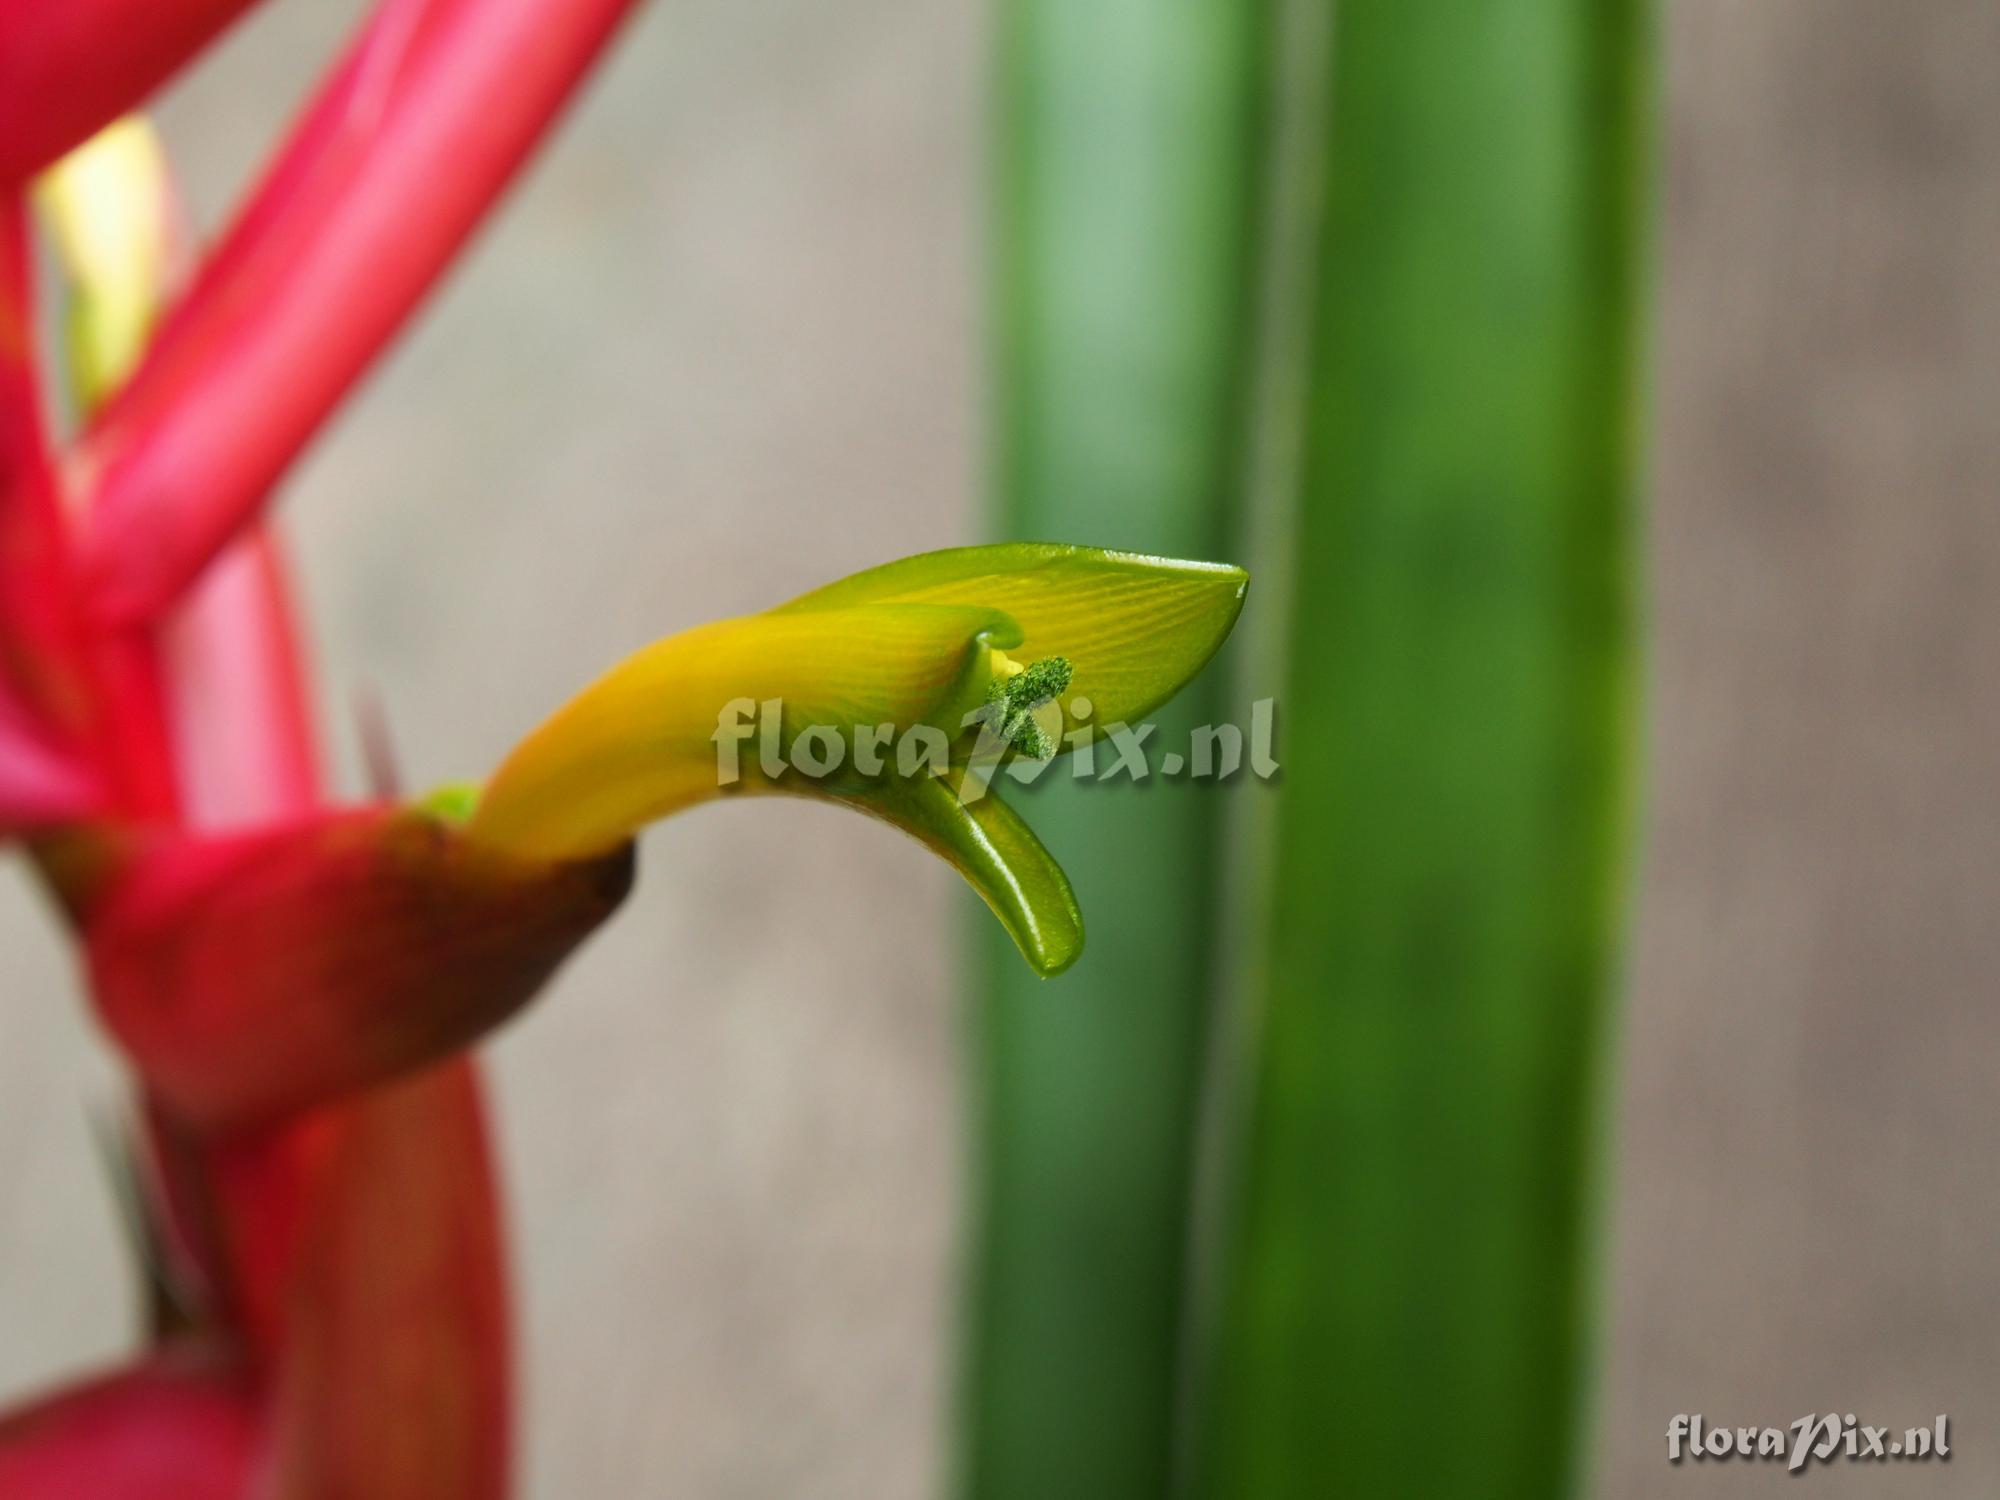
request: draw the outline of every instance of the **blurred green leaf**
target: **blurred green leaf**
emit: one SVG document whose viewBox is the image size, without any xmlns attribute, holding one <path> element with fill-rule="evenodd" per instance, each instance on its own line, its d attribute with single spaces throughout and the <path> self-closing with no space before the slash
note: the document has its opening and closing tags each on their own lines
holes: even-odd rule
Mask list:
<svg viewBox="0 0 2000 1500">
<path fill-rule="evenodd" d="M 1575 1490 L 1592 1298 L 1588 1228 L 1599 1133 L 1598 1089 L 1617 952 L 1636 668 L 1632 610 L 1637 342 L 1650 22 L 1643 0 L 1469 0 L 1439 8 L 1340 0 L 1330 20 L 1321 238 L 1282 743 L 1284 773 L 1266 991 L 1203 1490 L 1224 1500 L 1321 1500 L 1330 1495 L 1544 1500 Z"/>
<path fill-rule="evenodd" d="M 1227 799 L 1212 788 L 1160 780 L 1078 786 L 1058 761 L 1020 804 L 1073 879 L 1091 926 L 1090 949 L 1058 985 L 1038 986 L 996 941 L 984 941 L 974 1048 L 974 1180 L 966 1319 L 961 1490 L 982 1500 L 1161 1500 L 1176 1458 L 1195 1113 L 1203 1067 L 1217 907 L 1217 829 Z M 1230 557 L 1251 311 L 1249 263 L 1265 44 L 1260 0 L 1008 0 L 1001 8 L 996 202 L 997 484 L 1000 527 L 1012 537 L 1058 536 L 1175 556 Z M 1163 746 L 1225 710 L 1213 671 L 1156 718 Z M 1084 652 L 1040 641 L 1024 616 L 1031 646 L 1075 661 L 1074 692 L 1098 699 Z"/>
</svg>

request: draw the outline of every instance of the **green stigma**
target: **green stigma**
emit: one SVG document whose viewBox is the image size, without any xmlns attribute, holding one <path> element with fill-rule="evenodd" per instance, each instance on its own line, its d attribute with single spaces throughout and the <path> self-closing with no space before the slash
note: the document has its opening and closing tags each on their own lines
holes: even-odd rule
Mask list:
<svg viewBox="0 0 2000 1500">
<path fill-rule="evenodd" d="M 1066 690 L 1074 672 L 1068 659 L 1052 656 L 1035 662 L 1011 676 L 995 677 L 987 688 L 986 707 L 988 717 L 1002 741 L 1037 759 L 1048 760 L 1056 753 L 1057 743 L 1034 717 L 1035 712 Z"/>
</svg>

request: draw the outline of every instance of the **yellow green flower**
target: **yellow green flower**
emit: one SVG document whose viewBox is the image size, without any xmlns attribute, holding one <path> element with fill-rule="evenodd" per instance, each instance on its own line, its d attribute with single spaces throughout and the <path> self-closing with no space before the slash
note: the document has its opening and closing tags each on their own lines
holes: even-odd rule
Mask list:
<svg viewBox="0 0 2000 1500">
<path fill-rule="evenodd" d="M 525 860 L 585 860 L 619 847 L 648 823 L 696 803 L 731 794 L 792 794 L 827 799 L 891 822 L 952 863 L 990 905 L 1037 973 L 1058 974 L 1081 952 L 1082 922 L 1066 877 L 1033 834 L 988 786 L 995 766 L 1015 757 L 1079 748 L 1161 706 L 1211 658 L 1235 622 L 1248 581 L 1241 569 L 1052 544 L 1004 544 L 927 553 L 848 577 L 766 612 L 704 625 L 636 651 L 555 713 L 507 758 L 466 814 L 465 837 Z"/>
</svg>

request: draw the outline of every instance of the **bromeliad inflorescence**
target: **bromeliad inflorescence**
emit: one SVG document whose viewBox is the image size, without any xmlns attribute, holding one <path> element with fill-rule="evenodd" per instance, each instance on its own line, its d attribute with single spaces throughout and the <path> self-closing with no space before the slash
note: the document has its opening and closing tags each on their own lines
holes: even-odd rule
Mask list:
<svg viewBox="0 0 2000 1500">
<path fill-rule="evenodd" d="M 486 783 L 410 802 L 338 806 L 324 788 L 283 560 L 262 518 L 270 487 L 470 233 L 628 8 L 627 0 L 383 0 L 219 246 L 198 258 L 182 240 L 161 148 L 137 120 L 109 124 L 245 3 L 238 0 L 30 0 L 10 15 L 0 53 L 0 834 L 18 837 L 65 913 L 86 955 L 93 1000 L 136 1083 L 131 1162 L 142 1203 L 155 1328 L 134 1365 L 0 1423 L 0 1500 L 67 1494 L 183 1500 L 498 1500 L 509 1477 L 509 1318 L 488 1146 L 470 1046 L 526 1003 L 629 891 L 639 829 L 697 801 L 743 792 L 829 799 L 902 828 L 964 873 L 1040 974 L 1060 973 L 1081 951 L 1082 922 L 1064 874 L 1018 817 L 976 777 L 1013 755 L 1043 759 L 1152 711 L 1200 669 L 1230 632 L 1246 587 L 1240 570 L 1051 544 L 961 548 L 890 562 L 766 611 L 700 626 L 634 652 L 527 735 Z M 909 766 L 846 754 L 839 775 L 716 774 L 717 727 L 734 701 L 779 704 L 784 736 L 928 731 L 942 750 Z M 68 393 L 84 424 L 61 450 L 44 425 L 27 204 L 33 191 L 65 277 Z"/>
</svg>

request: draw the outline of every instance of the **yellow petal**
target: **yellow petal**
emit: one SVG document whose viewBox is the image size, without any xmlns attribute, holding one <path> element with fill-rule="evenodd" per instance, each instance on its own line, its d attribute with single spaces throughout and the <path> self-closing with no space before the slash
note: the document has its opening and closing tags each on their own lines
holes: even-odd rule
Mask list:
<svg viewBox="0 0 2000 1500">
<path fill-rule="evenodd" d="M 764 614 L 705 625 L 647 647 L 613 668 L 524 740 L 494 776 L 466 825 L 467 836 L 529 858 L 568 859 L 606 853 L 651 821 L 713 796 L 748 791 L 853 792 L 853 778 L 795 787 L 797 772 L 773 780 L 762 772 L 757 744 L 740 746 L 738 780 L 724 782 L 716 736 L 732 706 L 782 702 L 780 749 L 789 761 L 797 735 L 813 725 L 831 728 L 847 743 L 855 726 L 889 724 L 897 736 L 917 724 L 934 724 L 952 734 L 983 691 L 991 644 L 1019 633 L 1004 613 L 972 606 L 868 605 L 802 614 Z M 852 744 L 846 743 L 844 764 L 853 765 Z"/>
<path fill-rule="evenodd" d="M 167 277 L 171 221 L 169 176 L 161 142 L 142 116 L 128 116 L 108 126 L 50 168 L 37 182 L 38 205 L 72 290 L 68 326 L 68 349 L 77 400 L 88 411 L 127 377 L 143 352 L 161 301 Z"/>
</svg>

